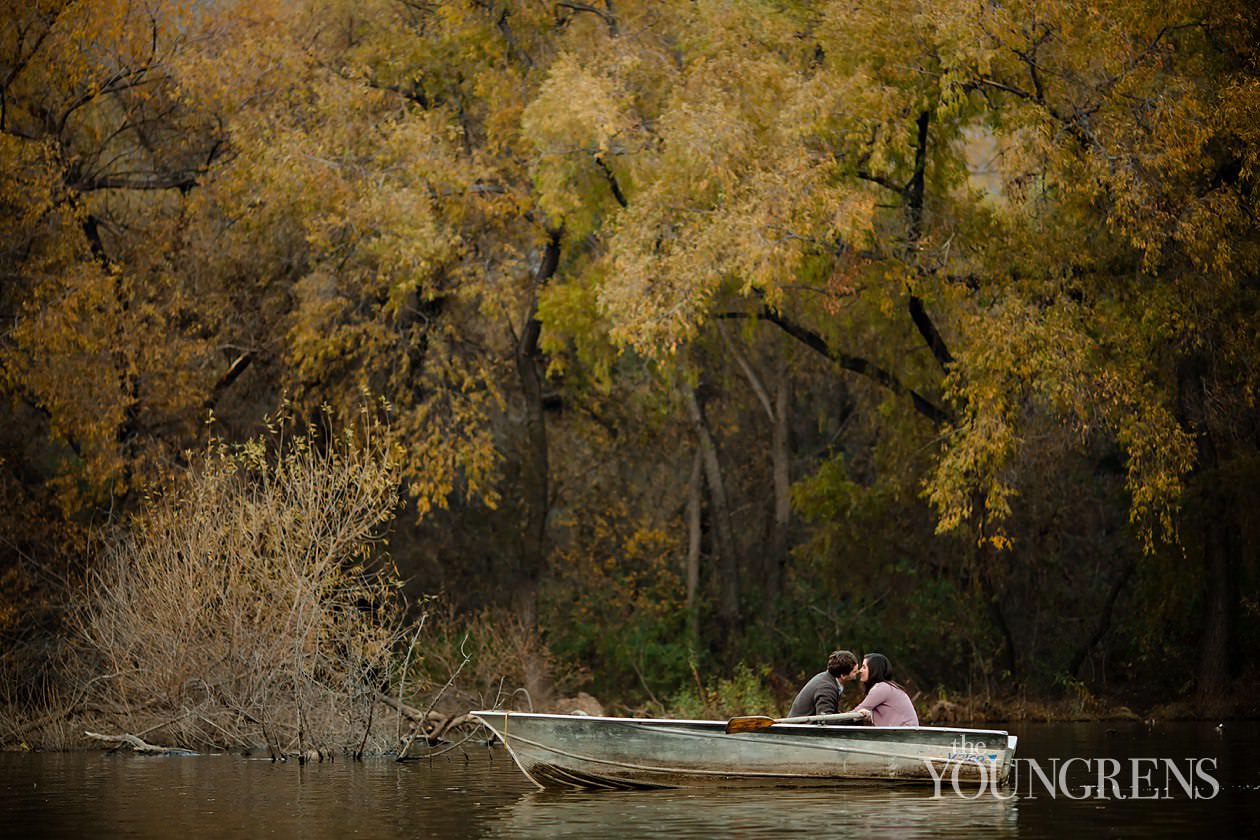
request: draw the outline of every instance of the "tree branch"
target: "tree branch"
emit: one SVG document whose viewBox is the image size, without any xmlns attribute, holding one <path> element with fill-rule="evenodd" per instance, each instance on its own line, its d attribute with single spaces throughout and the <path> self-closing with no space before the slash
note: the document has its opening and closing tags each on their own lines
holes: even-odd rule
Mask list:
<svg viewBox="0 0 1260 840">
<path fill-rule="evenodd" d="M 430 110 L 434 104 L 420 87 L 418 80 L 405 87 L 400 84 L 389 84 L 381 82 L 370 75 L 358 75 L 343 67 L 334 67 L 330 65 L 323 65 L 328 69 L 343 79 L 350 82 L 359 82 L 372 89 L 388 91 L 396 94 L 406 100 L 417 104 L 424 110 Z"/>
<path fill-rule="evenodd" d="M 0 84 L 0 131 L 4 131 L 6 127 L 8 92 L 13 83 L 29 63 L 44 43 L 61 13 L 69 4 L 67 3 L 45 15 L 46 25 L 34 40 L 29 52 L 23 55 L 23 48 L 28 30 L 19 26 L 17 33 L 17 43 L 14 61 L 4 79 Z"/>
<path fill-rule="evenodd" d="M 724 343 L 742 371 L 748 380 L 755 394 L 772 424 L 776 421 L 776 413 L 768 392 L 761 379 L 743 354 L 719 323 L 719 333 Z"/>
<path fill-rule="evenodd" d="M 858 178 L 875 183 L 888 189 L 900 195 L 905 195 L 905 187 L 897 184 L 886 178 L 869 172 L 863 169 L 858 169 L 854 172 Z"/>
<path fill-rule="evenodd" d="M 134 172 L 95 176 L 73 180 L 66 185 L 79 193 L 90 192 L 105 189 L 157 190 L 176 189 L 184 193 L 197 186 L 200 170 L 185 170 L 185 171 L 150 173 Z"/>
<path fill-rule="evenodd" d="M 619 185 L 614 173 L 603 158 L 602 154 L 594 154 L 594 160 L 596 164 L 603 173 L 611 188 L 614 198 L 623 209 L 628 207 L 628 203 L 626 198 Z"/>
<path fill-rule="evenodd" d="M 1112 586 L 1104 602 L 1094 629 L 1086 641 L 1076 650 L 1067 666 L 1066 672 L 1068 676 L 1076 677 L 1089 654 L 1093 649 L 1105 636 L 1110 624 L 1116 602 L 1136 569 L 1136 564 L 1130 559 L 1122 569 Z"/>
<path fill-rule="evenodd" d="M 942 368 L 947 371 L 954 361 L 941 335 L 925 309 L 922 299 L 915 295 L 911 294 L 909 300 L 909 310 L 913 322 L 937 361 Z"/>
<path fill-rule="evenodd" d="M 556 9 L 565 8 L 578 13 L 586 12 L 594 14 L 603 20 L 608 29 L 610 38 L 617 38 L 619 33 L 616 17 L 613 12 L 611 0 L 606 1 L 607 12 L 598 8 L 584 3 L 572 2 L 555 2 Z"/>
<path fill-rule="evenodd" d="M 1071 136 L 1075 139 L 1085 148 L 1096 148 L 1100 145 L 1090 136 L 1080 124 L 1078 120 L 1065 116 L 1038 95 L 1031 94 L 1024 90 L 995 80 L 984 78 L 980 78 L 973 82 L 965 83 L 962 87 L 966 90 L 977 90 L 982 91 L 986 88 L 1002 91 L 1038 105 L 1053 119 L 1064 127 Z"/>
<path fill-rule="evenodd" d="M 232 385 L 252 362 L 254 357 L 253 351 L 246 351 L 235 359 L 224 374 L 213 387 L 210 395 L 204 403 L 204 408 L 211 408 L 217 401 L 222 392 Z"/>
<path fill-rule="evenodd" d="M 895 375 L 864 358 L 847 354 L 832 348 L 822 336 L 810 329 L 787 319 L 767 308 L 757 313 L 734 312 L 720 313 L 717 317 L 722 319 L 755 318 L 768 321 L 807 346 L 845 369 L 868 378 L 900 396 L 909 396 L 916 411 L 931 421 L 935 425 L 940 426 L 953 421 L 951 413 L 904 385 Z"/>
</svg>

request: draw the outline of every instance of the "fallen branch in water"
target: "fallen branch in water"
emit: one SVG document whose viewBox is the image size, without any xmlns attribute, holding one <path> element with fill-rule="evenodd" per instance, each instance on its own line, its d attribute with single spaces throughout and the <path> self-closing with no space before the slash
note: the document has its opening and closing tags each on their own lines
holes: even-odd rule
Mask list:
<svg viewBox="0 0 1260 840">
<path fill-rule="evenodd" d="M 402 746 L 399 751 L 400 758 L 406 755 L 413 742 L 419 737 L 423 737 L 429 746 L 436 746 L 449 731 L 473 720 L 468 713 L 449 716 L 431 709 L 426 712 L 403 703 L 378 691 L 375 698 L 380 702 L 396 710 L 413 724 L 412 732 L 402 740 Z"/>
<path fill-rule="evenodd" d="M 441 738 L 446 732 L 471 720 L 471 716 L 466 713 L 450 716 L 431 709 L 426 712 L 403 703 L 385 694 L 378 692 L 375 697 L 380 702 L 396 710 L 419 728 L 429 738 Z"/>
<path fill-rule="evenodd" d="M 115 735 L 107 735 L 85 731 L 85 735 L 90 738 L 123 745 L 128 745 L 136 752 L 148 754 L 173 755 L 196 755 L 197 753 L 186 749 L 153 745 L 146 742 L 137 736 L 129 734 Z"/>
<path fill-rule="evenodd" d="M 459 741 L 451 742 L 446 739 L 446 735 L 459 726 L 476 721 L 471 714 L 465 713 L 450 718 L 431 734 L 424 736 L 425 744 L 431 748 L 442 747 L 440 751 L 427 753 L 417 756 L 411 755 L 411 748 L 414 742 L 420 735 L 420 731 L 414 732 L 405 739 L 399 750 L 396 760 L 401 761 L 411 760 L 417 758 L 431 758 L 459 747 L 471 738 L 473 733 L 467 735 Z"/>
<path fill-rule="evenodd" d="M 424 758 L 431 759 L 441 756 L 455 749 L 459 749 L 467 763 L 469 754 L 463 749 L 463 745 L 472 739 L 478 730 L 473 730 L 464 736 L 461 740 L 453 742 L 443 742 L 437 739 L 430 739 L 430 747 L 441 747 L 423 755 L 410 756 L 411 741 L 407 742 L 396 758 L 398 762 L 417 760 Z M 454 718 L 448 729 L 474 720 L 471 714 L 463 714 Z"/>
</svg>

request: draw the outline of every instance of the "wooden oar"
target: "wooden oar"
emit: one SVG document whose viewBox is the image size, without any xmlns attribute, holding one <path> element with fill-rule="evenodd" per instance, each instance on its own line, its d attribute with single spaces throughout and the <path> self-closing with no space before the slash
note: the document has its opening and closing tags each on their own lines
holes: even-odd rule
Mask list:
<svg viewBox="0 0 1260 840">
<path fill-rule="evenodd" d="M 760 731 L 780 723 L 809 723 L 831 721 L 855 721 L 864 719 L 862 713 L 857 711 L 820 715 L 792 717 L 776 719 L 765 716 L 743 716 L 730 719 L 727 724 L 725 730 L 726 734 Z"/>
</svg>

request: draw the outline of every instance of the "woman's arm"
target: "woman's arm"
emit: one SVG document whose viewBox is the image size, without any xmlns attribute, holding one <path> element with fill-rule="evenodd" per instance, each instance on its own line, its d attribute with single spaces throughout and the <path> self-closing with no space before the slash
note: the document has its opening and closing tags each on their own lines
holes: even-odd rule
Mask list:
<svg viewBox="0 0 1260 840">
<path fill-rule="evenodd" d="M 862 713 L 865 718 L 872 719 L 874 710 L 885 702 L 888 698 L 891 688 L 886 682 L 880 682 L 871 688 L 867 693 L 865 698 L 853 709 Z"/>
</svg>

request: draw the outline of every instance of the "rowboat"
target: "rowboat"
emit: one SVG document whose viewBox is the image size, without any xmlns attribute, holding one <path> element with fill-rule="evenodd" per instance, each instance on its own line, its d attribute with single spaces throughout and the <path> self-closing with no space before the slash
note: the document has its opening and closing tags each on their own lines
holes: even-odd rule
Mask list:
<svg viewBox="0 0 1260 840">
<path fill-rule="evenodd" d="M 643 789 L 735 784 L 810 785 L 862 780 L 959 784 L 1004 784 L 1009 776 L 1017 739 L 1004 731 L 934 727 L 827 726 L 812 723 L 772 723 L 752 731 L 728 731 L 728 721 L 656 719 L 547 714 L 486 710 L 471 713 L 500 739 L 521 771 L 541 789 Z"/>
</svg>

